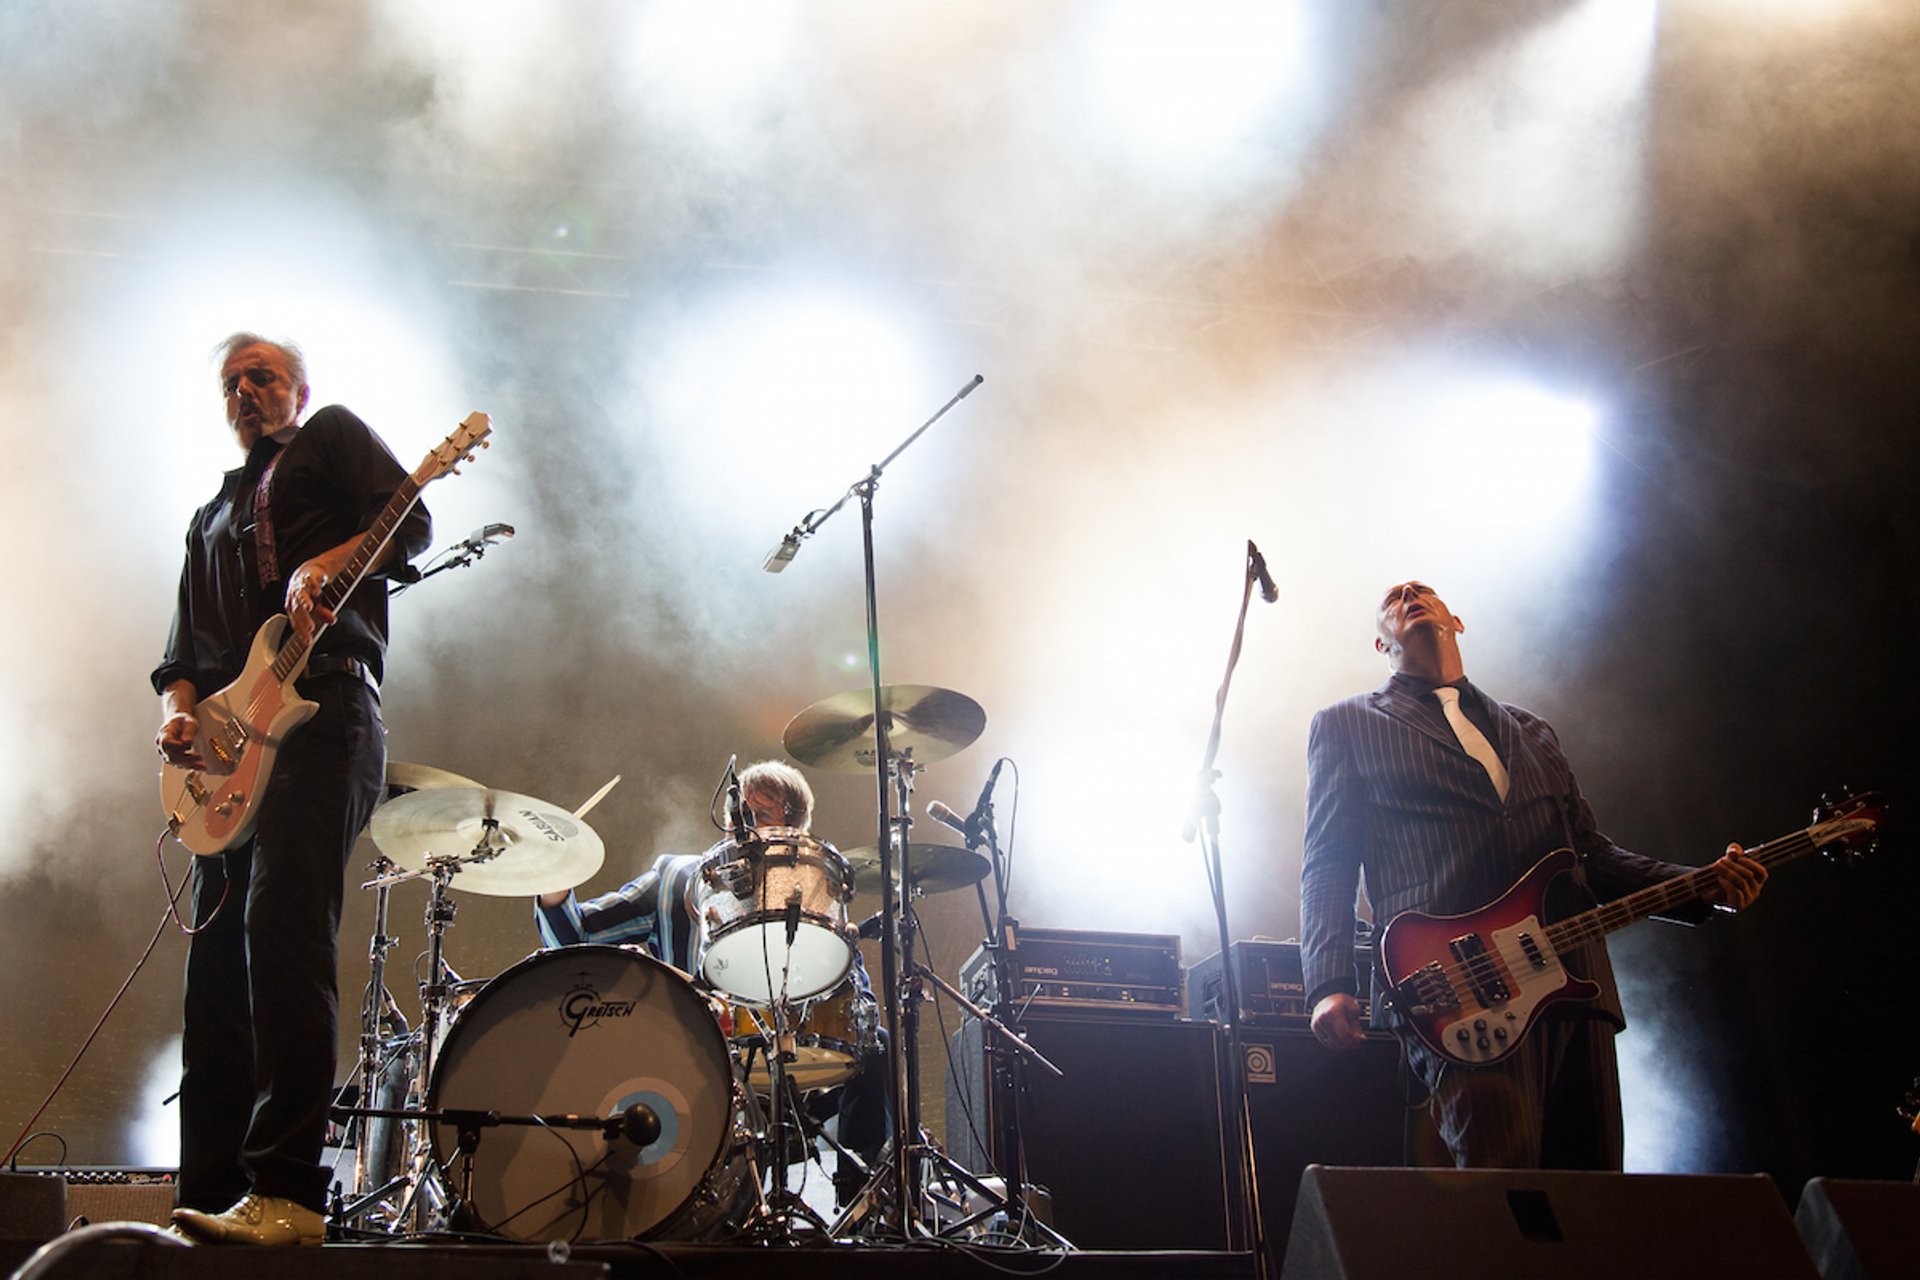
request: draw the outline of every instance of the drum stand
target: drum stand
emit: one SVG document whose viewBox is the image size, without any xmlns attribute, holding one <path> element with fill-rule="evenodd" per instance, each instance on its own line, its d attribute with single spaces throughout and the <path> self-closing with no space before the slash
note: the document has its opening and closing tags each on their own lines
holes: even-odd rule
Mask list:
<svg viewBox="0 0 1920 1280">
<path fill-rule="evenodd" d="M 362 1106 L 349 1112 L 363 1137 L 361 1149 L 356 1152 L 353 1203 L 335 1206 L 335 1222 L 367 1221 L 383 1199 L 404 1186 L 408 1191 L 386 1222 L 389 1230 L 398 1230 L 412 1218 L 416 1227 L 425 1227 L 427 1216 L 445 1211 L 447 1199 L 433 1186 L 429 1168 L 431 1147 L 420 1125 L 432 1077 L 434 1047 L 445 1012 L 451 971 L 444 960 L 444 936 L 457 915 L 457 904 L 449 894 L 450 882 L 464 864 L 488 860 L 494 853 L 491 827 L 470 855 L 429 857 L 432 886 L 425 916 L 429 942 L 429 980 L 421 986 L 422 1022 L 411 1035 L 418 1043 L 417 1068 L 403 1109 L 369 1107 L 383 1070 L 379 1014 L 388 1004 L 384 983 L 385 954 L 399 940 L 387 934 L 390 889 L 394 884 L 421 878 L 422 872 L 399 872 L 384 855 L 373 863 L 374 878 L 361 887 L 376 890 L 375 932 L 370 949 L 370 982 L 363 1017 L 359 1071 Z M 378 1188 L 368 1189 L 364 1138 L 375 1119 L 406 1124 L 405 1168 Z"/>
<path fill-rule="evenodd" d="M 914 956 L 918 922 L 912 905 L 911 854 L 908 837 L 913 776 L 919 769 L 908 752 L 895 759 L 890 770 L 897 795 L 897 845 L 900 856 L 900 970 L 906 975 L 899 997 L 899 1035 L 895 1038 L 904 1067 L 905 1112 L 896 1112 L 895 1140 L 888 1158 L 834 1225 L 836 1237 L 856 1224 L 889 1190 L 909 1197 L 900 1211 L 904 1226 L 928 1236 L 953 1235 L 1000 1211 L 1021 1215 L 1023 1230 L 1030 1222 L 1047 1244 L 1070 1248 L 1066 1240 L 1027 1216 L 1019 1193 L 1004 1194 L 951 1159 L 921 1123 L 921 1087 L 919 1065 L 919 1005 L 929 998 L 924 983 L 934 985 L 1024 1053 L 1058 1076 L 1060 1070 L 1014 1034 L 1003 1022 L 974 1004 Z M 952 1191 L 962 1184 L 986 1205 L 951 1224 L 930 1226 L 920 1220 L 938 1194 L 926 1185 L 930 1180 Z M 950 1209 L 965 1210 L 968 1199 L 939 1196 Z M 1004 1181 L 1009 1188 L 1017 1182 L 1017 1177 Z"/>
<path fill-rule="evenodd" d="M 791 1021 L 792 1005 L 783 999 L 768 1006 L 772 1022 L 766 1056 L 769 1074 L 768 1138 L 770 1149 L 767 1173 L 769 1188 L 760 1198 L 757 1207 L 740 1229 L 748 1239 L 762 1243 L 796 1243 L 797 1221 L 802 1219 L 823 1236 L 828 1230 L 828 1223 L 788 1186 L 789 1158 L 788 1112 L 793 1114 L 802 1139 L 811 1146 L 811 1135 L 807 1133 L 802 1110 L 792 1092 L 786 1065 L 795 1059 L 795 1032 Z"/>
<path fill-rule="evenodd" d="M 376 890 L 374 929 L 369 948 L 369 978 L 362 1006 L 360 1049 L 357 1067 L 360 1106 L 367 1109 L 375 1103 L 388 1067 L 385 1044 L 405 1033 L 405 1026 L 386 989 L 384 977 L 386 954 L 399 940 L 388 933 L 391 880 L 387 878 L 396 867 L 384 854 L 376 857 L 370 868 L 376 878 L 361 887 Z M 370 1187 L 374 1173 L 369 1148 L 387 1145 L 387 1126 L 373 1126 L 370 1116 L 356 1115 L 349 1122 L 355 1137 L 355 1155 L 350 1179 L 351 1203 L 343 1203 L 337 1193 L 331 1216 L 335 1224 L 367 1228 L 373 1207 L 407 1181 L 405 1174 L 392 1177 L 378 1187 Z M 394 1024 L 401 1029 L 393 1035 L 384 1034 Z"/>
</svg>

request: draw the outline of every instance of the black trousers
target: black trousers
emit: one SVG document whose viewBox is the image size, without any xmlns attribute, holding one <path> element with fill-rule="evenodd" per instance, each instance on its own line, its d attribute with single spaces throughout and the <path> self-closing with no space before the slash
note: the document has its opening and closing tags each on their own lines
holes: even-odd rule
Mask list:
<svg viewBox="0 0 1920 1280">
<path fill-rule="evenodd" d="M 1511 1057 L 1491 1067 L 1467 1067 L 1448 1063 L 1408 1036 L 1408 1062 L 1430 1091 L 1428 1111 L 1454 1165 L 1461 1168 L 1559 1169 L 1620 1171 L 1624 1160 L 1623 1125 L 1613 1023 L 1601 1017 L 1575 1011 L 1546 1014 Z M 1438 1164 L 1432 1153 L 1416 1152 L 1416 1163 Z"/>
<path fill-rule="evenodd" d="M 328 1174 L 320 1164 L 336 1064 L 338 1028 L 337 937 L 348 857 L 384 789 L 385 737 L 376 694 L 355 676 L 340 674 L 303 680 L 300 691 L 321 709 L 285 741 L 261 801 L 254 837 L 219 856 L 195 858 L 194 924 L 213 921 L 190 941 L 187 963 L 181 1096 L 181 1165 L 176 1197 L 181 1205 L 218 1213 L 251 1189 L 324 1211 Z"/>
</svg>

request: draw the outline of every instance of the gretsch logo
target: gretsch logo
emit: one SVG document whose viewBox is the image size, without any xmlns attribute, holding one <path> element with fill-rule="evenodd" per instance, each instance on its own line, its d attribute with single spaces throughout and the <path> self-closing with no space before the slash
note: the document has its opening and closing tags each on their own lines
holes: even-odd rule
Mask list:
<svg viewBox="0 0 1920 1280">
<path fill-rule="evenodd" d="M 568 1028 L 569 1037 L 576 1035 L 583 1029 L 596 1025 L 603 1018 L 624 1018 L 632 1015 L 637 1007 L 639 1000 L 607 1000 L 602 998 L 588 976 L 582 972 L 575 986 L 562 998 L 560 1009 L 561 1019 Z"/>
</svg>

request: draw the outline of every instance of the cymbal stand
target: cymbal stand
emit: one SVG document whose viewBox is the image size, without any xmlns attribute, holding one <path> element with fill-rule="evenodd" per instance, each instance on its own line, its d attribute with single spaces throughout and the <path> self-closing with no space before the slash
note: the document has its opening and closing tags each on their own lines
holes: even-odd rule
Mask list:
<svg viewBox="0 0 1920 1280">
<path fill-rule="evenodd" d="M 901 1134 L 919 1126 L 917 1101 L 910 1116 L 903 1113 L 902 1102 L 909 1089 L 905 1077 L 909 1058 L 902 1043 L 901 967 L 899 959 L 902 912 L 897 908 L 889 788 L 893 761 L 888 738 L 890 716 L 883 709 L 872 502 L 884 469 L 952 408 L 984 381 L 978 374 L 827 509 L 809 513 L 767 558 L 763 568 L 776 573 L 792 560 L 802 541 L 816 532 L 850 497 L 859 496 L 862 519 L 864 588 L 869 667 L 872 693 L 877 832 L 882 888 L 882 1001 L 889 1038 L 888 1102 L 896 1129 L 891 1170 L 893 1221 L 884 1210 L 879 1216 L 878 1233 L 911 1240 L 918 1189 L 913 1183 L 912 1161 L 903 1157 Z"/>
<path fill-rule="evenodd" d="M 371 1107 L 380 1088 L 386 1065 L 382 1049 L 390 1037 L 382 1033 L 394 1022 L 404 1029 L 404 1021 L 392 1004 L 384 979 L 386 955 L 400 939 L 388 933 L 391 881 L 388 877 L 396 865 L 382 853 L 369 866 L 375 878 L 360 887 L 376 890 L 373 934 L 369 946 L 369 978 L 362 1006 L 360 1045 L 357 1073 L 361 1107 Z M 370 1124 L 370 1117 L 356 1116 L 350 1121 L 356 1134 L 354 1160 L 349 1188 L 354 1198 L 350 1204 L 336 1206 L 333 1216 L 336 1223 L 360 1225 L 370 1209 L 405 1180 L 404 1176 L 391 1178 L 380 1187 L 371 1187 L 370 1148 L 385 1145 L 385 1126 Z"/>
</svg>

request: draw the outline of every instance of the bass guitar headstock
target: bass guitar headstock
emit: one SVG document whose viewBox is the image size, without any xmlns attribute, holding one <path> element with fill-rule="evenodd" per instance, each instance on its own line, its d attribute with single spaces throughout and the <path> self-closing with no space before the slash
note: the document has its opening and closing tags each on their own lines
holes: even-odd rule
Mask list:
<svg viewBox="0 0 1920 1280">
<path fill-rule="evenodd" d="M 1809 833 L 1828 860 L 1850 865 L 1858 862 L 1874 851 L 1886 816 L 1887 805 L 1881 793 L 1869 791 L 1855 794 L 1823 795 L 1821 803 L 1815 810 Z"/>
</svg>

